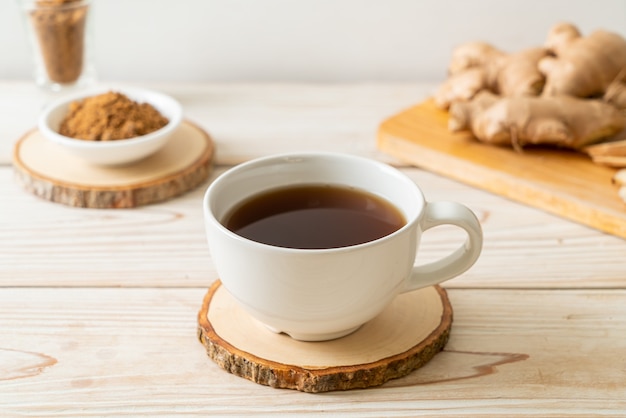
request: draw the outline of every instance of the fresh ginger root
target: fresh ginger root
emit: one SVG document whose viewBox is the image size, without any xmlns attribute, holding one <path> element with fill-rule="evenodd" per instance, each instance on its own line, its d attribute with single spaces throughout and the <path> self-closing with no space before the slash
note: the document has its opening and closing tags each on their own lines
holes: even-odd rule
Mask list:
<svg viewBox="0 0 626 418">
<path fill-rule="evenodd" d="M 582 36 L 576 27 L 568 23 L 562 23 L 554 26 L 549 32 L 545 46 L 551 51 L 552 56 L 543 58 L 539 63 L 539 69 L 546 78 L 546 83 L 543 91 L 543 95 L 570 95 L 578 97 L 589 97 L 602 96 L 607 88 L 626 67 L 626 40 L 618 34 L 602 30 L 597 30 L 586 37 Z"/>
<path fill-rule="evenodd" d="M 536 96 L 541 93 L 545 82 L 544 78 L 537 68 L 538 62 L 542 59 L 547 56 L 548 52 L 545 48 L 530 48 L 511 55 L 503 61 L 496 76 L 496 86 L 495 93 L 504 96 Z"/>
<path fill-rule="evenodd" d="M 488 43 L 482 42 L 468 42 L 458 46 L 453 50 L 448 69 L 448 73 L 451 75 L 455 75 L 471 68 L 483 67 L 506 56 L 507 54 Z"/>
<path fill-rule="evenodd" d="M 613 82 L 611 82 L 604 93 L 603 100 L 615 106 L 620 109 L 626 109 L 626 66 L 618 75 Z"/>
<path fill-rule="evenodd" d="M 544 83 L 544 76 L 538 71 L 538 62 L 549 54 L 547 49 L 541 47 L 526 49 L 514 54 L 507 54 L 488 44 L 476 42 L 460 45 L 453 53 L 449 69 L 450 76 L 440 87 L 435 94 L 434 98 L 437 106 L 447 110 L 453 102 L 470 100 L 479 92 L 485 90 L 505 96 L 535 96 L 541 93 Z"/>
<path fill-rule="evenodd" d="M 569 96 L 533 97 L 499 97 L 487 92 L 482 92 L 472 101 L 454 103 L 450 108 L 450 129 L 457 130 L 470 129 L 479 141 L 496 145 L 511 145 L 518 150 L 527 144 L 547 144 L 565 148 L 578 149 L 597 142 L 606 137 L 616 134 L 626 127 L 626 118 L 617 108 L 600 100 L 581 99 Z"/>
<path fill-rule="evenodd" d="M 465 130 L 472 130 L 473 121 L 477 119 L 479 115 L 500 99 L 500 97 L 488 91 L 481 91 L 470 101 L 462 101 L 453 103 L 448 110 L 449 115 L 448 124 L 449 131 L 455 132 Z"/>
<path fill-rule="evenodd" d="M 479 92 L 485 90 L 488 83 L 486 72 L 482 67 L 473 67 L 466 70 L 450 76 L 438 89 L 434 95 L 435 104 L 440 108 L 444 109 L 448 109 L 453 103 L 458 102 L 470 101 Z"/>
<path fill-rule="evenodd" d="M 572 24 L 560 23 L 551 28 L 544 46 L 507 54 L 484 42 L 471 42 L 455 48 L 448 69 L 450 76 L 440 87 L 434 97 L 436 105 L 449 111 L 449 127 L 451 131 L 470 130 L 478 140 L 492 144 L 512 146 L 519 150 L 526 144 L 542 144 L 580 150 L 590 145 L 604 141 L 622 131 L 626 125 L 626 39 L 615 33 L 598 30 L 584 38 Z"/>
</svg>

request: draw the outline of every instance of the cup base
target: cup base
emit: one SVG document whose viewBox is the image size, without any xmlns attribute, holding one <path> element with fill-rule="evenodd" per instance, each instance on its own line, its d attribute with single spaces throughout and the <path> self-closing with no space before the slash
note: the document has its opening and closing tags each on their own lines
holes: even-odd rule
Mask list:
<svg viewBox="0 0 626 418">
<path fill-rule="evenodd" d="M 298 341 L 308 342 L 312 342 L 327 341 L 337 339 L 348 335 L 358 330 L 361 326 L 359 326 L 337 332 L 327 333 L 318 334 L 318 333 L 313 334 L 309 333 L 286 332 L 284 331 L 278 330 L 266 324 L 263 325 L 271 331 L 278 334 L 283 334 L 287 335 L 291 338 Z"/>
</svg>

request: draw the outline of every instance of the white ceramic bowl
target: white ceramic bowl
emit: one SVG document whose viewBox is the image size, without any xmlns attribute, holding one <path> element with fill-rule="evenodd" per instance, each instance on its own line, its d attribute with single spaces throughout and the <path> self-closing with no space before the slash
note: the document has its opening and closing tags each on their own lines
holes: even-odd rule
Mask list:
<svg viewBox="0 0 626 418">
<path fill-rule="evenodd" d="M 46 107 L 39 118 L 38 127 L 43 136 L 49 140 L 61 146 L 71 153 L 93 164 L 102 165 L 116 165 L 130 163 L 144 158 L 154 153 L 164 146 L 182 121 L 182 107 L 174 98 L 158 92 L 144 89 L 132 88 L 101 88 L 97 90 L 84 91 L 79 94 L 68 95 L 55 101 Z M 142 103 L 148 103 L 155 107 L 159 112 L 169 120 L 168 124 L 158 130 L 145 135 L 132 138 L 108 141 L 88 141 L 64 136 L 58 133 L 59 125 L 67 113 L 70 103 L 79 100 L 108 92 L 115 91 L 124 94 L 132 100 Z"/>
</svg>

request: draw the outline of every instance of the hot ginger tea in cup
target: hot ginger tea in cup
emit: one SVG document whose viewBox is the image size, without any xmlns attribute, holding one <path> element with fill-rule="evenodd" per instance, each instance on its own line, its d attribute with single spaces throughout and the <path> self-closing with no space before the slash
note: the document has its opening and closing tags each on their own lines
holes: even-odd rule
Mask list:
<svg viewBox="0 0 626 418">
<path fill-rule="evenodd" d="M 365 191 L 345 187 L 326 184 L 327 185 L 303 185 L 282 187 L 258 194 L 236 206 L 224 219 L 223 224 L 230 230 L 241 236 L 258 242 L 276 246 L 303 249 L 325 249 L 350 246 L 376 240 L 392 233 L 404 226 L 406 222 L 401 212 L 387 201 Z"/>
<path fill-rule="evenodd" d="M 294 153 L 261 158 L 234 167 L 217 178 L 206 191 L 203 204 L 207 237 L 211 256 L 222 284 L 246 311 L 274 332 L 282 332 L 297 340 L 320 341 L 338 338 L 351 333 L 380 313 L 401 293 L 440 283 L 463 273 L 475 263 L 482 249 L 482 233 L 480 224 L 473 212 L 465 206 L 454 202 L 426 202 L 421 190 L 413 181 L 391 166 L 370 159 L 335 153 Z M 414 265 L 422 232 L 442 224 L 451 224 L 466 231 L 467 238 L 456 250 L 441 259 L 426 264 Z"/>
</svg>

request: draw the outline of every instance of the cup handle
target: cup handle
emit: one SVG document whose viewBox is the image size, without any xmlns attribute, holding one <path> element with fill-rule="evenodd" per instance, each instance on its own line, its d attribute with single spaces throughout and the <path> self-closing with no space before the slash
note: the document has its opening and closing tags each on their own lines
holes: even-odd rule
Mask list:
<svg viewBox="0 0 626 418">
<path fill-rule="evenodd" d="M 457 276 L 469 269 L 476 261 L 481 253 L 482 245 L 482 229 L 479 221 L 473 212 L 465 206 L 455 202 L 442 201 L 427 203 L 420 221 L 421 230 L 425 231 L 438 225 L 449 224 L 457 226 L 467 231 L 467 238 L 463 245 L 450 254 L 438 260 L 421 265 L 414 266 L 410 277 L 403 292 L 409 291 L 439 283 Z"/>
</svg>

